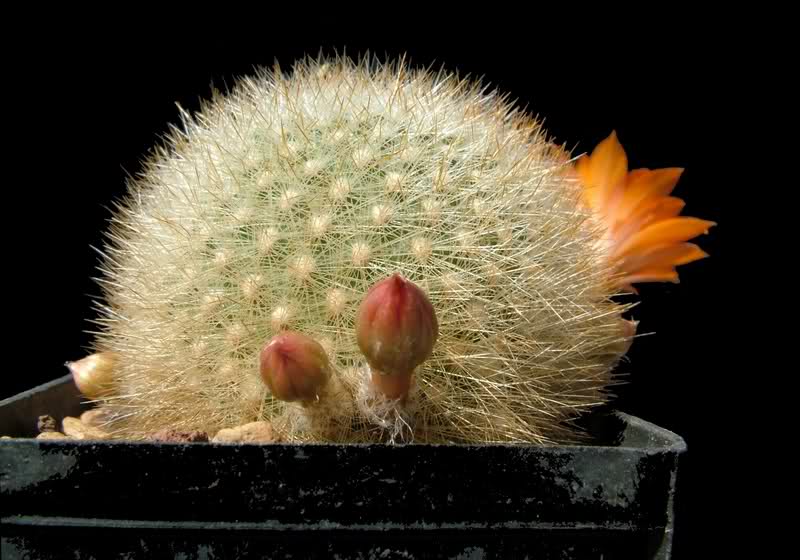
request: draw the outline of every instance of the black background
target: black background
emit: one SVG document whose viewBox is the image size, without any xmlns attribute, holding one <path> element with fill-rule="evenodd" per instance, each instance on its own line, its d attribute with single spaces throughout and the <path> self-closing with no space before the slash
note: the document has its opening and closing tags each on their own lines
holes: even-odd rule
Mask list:
<svg viewBox="0 0 800 560">
<path fill-rule="evenodd" d="M 628 383 L 617 390 L 617 407 L 684 436 L 689 446 L 679 507 L 676 559 L 695 556 L 691 541 L 705 540 L 704 517 L 723 495 L 710 481 L 708 463 L 722 394 L 718 387 L 728 373 L 724 342 L 729 281 L 723 270 L 730 255 L 728 199 L 712 147 L 720 143 L 718 84 L 727 80 L 736 56 L 720 44 L 698 44 L 696 28 L 646 29 L 635 35 L 608 32 L 578 46 L 572 40 L 534 39 L 515 33 L 500 40 L 440 40 L 428 46 L 422 39 L 431 36 L 421 24 L 399 41 L 355 39 L 326 40 L 323 35 L 301 41 L 274 34 L 248 40 L 215 38 L 212 32 L 201 40 L 158 31 L 119 35 L 68 30 L 41 38 L 36 51 L 12 71 L 10 118 L 25 125 L 18 136 L 14 158 L 5 165 L 16 170 L 9 223 L 18 218 L 6 255 L 23 276 L 6 295 L 13 313 L 13 367 L 6 368 L 1 398 L 67 373 L 63 362 L 84 356 L 90 343 L 91 296 L 99 291 L 91 279 L 99 259 L 90 246 L 99 245 L 109 214 L 108 205 L 124 193 L 126 176 L 135 173 L 169 123 L 177 123 L 177 103 L 192 111 L 213 85 L 223 89 L 239 76 L 278 60 L 286 70 L 302 55 L 346 50 L 351 56 L 369 50 L 379 56 L 407 54 L 412 64 L 441 66 L 480 77 L 541 117 L 552 137 L 582 153 L 616 129 L 632 168 L 678 166 L 687 169 L 674 193 L 688 202 L 684 214 L 714 220 L 720 225 L 697 241 L 712 257 L 680 268 L 681 284 L 642 285 L 641 303 L 633 312 L 642 333 L 655 333 L 637 340 L 620 370 Z"/>
</svg>

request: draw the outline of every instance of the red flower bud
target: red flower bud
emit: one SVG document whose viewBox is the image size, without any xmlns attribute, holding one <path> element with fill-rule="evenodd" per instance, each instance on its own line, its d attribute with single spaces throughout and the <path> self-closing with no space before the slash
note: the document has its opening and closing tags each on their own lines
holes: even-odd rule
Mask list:
<svg viewBox="0 0 800 560">
<path fill-rule="evenodd" d="M 310 337 L 294 331 L 284 331 L 274 337 L 262 350 L 260 356 L 260 369 L 261 377 L 275 398 L 285 401 L 312 401 L 317 398 L 331 376 L 331 370 L 329 360 L 322 346 Z"/>
<path fill-rule="evenodd" d="M 357 344 L 373 370 L 373 380 L 380 389 L 389 396 L 394 398 L 407 394 L 413 370 L 430 356 L 438 336 L 438 324 L 435 312 L 425 293 L 417 286 L 397 273 L 377 283 L 369 291 L 360 305 L 356 321 Z"/>
</svg>

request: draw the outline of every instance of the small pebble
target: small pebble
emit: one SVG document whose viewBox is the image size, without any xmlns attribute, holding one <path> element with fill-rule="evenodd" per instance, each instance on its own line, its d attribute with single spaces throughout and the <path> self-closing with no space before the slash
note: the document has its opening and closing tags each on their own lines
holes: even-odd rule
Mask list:
<svg viewBox="0 0 800 560">
<path fill-rule="evenodd" d="M 200 431 L 182 431 L 174 429 L 164 429 L 155 433 L 151 436 L 152 440 L 160 442 L 207 442 L 209 441 L 207 433 Z"/>
<path fill-rule="evenodd" d="M 107 439 L 110 437 L 108 433 L 93 427 L 83 424 L 80 419 L 72 417 L 65 417 L 62 422 L 63 433 L 75 439 L 85 440 L 94 439 Z"/>
<path fill-rule="evenodd" d="M 48 415 L 43 415 L 38 417 L 37 428 L 40 433 L 51 432 L 57 432 L 57 422 L 52 416 Z"/>
<path fill-rule="evenodd" d="M 49 440 L 54 440 L 71 439 L 70 437 L 63 433 L 56 431 L 44 431 L 37 436 L 36 439 Z"/>
<path fill-rule="evenodd" d="M 262 421 L 245 424 L 234 428 L 220 430 L 213 439 L 214 442 L 241 443 L 268 443 L 275 442 L 276 438 L 270 423 Z"/>
</svg>

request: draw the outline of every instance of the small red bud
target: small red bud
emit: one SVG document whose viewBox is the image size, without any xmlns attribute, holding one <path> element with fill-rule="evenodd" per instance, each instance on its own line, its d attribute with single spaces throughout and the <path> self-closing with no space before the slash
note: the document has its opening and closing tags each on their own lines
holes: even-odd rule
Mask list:
<svg viewBox="0 0 800 560">
<path fill-rule="evenodd" d="M 328 358 L 322 346 L 310 337 L 294 331 L 284 331 L 272 338 L 260 353 L 260 373 L 263 380 L 275 398 L 288 402 L 299 401 L 309 402 L 316 399 L 330 378 L 331 370 Z"/>
<path fill-rule="evenodd" d="M 438 323 L 434 309 L 425 293 L 417 286 L 397 273 L 372 286 L 360 305 L 356 321 L 356 334 L 359 347 L 373 371 L 373 383 L 388 396 L 395 398 L 407 394 L 413 370 L 430 356 L 438 336 Z"/>
</svg>

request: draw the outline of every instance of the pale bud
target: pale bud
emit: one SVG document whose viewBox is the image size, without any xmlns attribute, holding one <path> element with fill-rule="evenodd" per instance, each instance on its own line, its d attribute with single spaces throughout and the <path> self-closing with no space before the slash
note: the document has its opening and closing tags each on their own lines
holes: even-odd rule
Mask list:
<svg viewBox="0 0 800 560">
<path fill-rule="evenodd" d="M 113 353 L 102 352 L 93 354 L 74 362 L 67 362 L 66 365 L 72 374 L 74 382 L 81 393 L 88 398 L 96 398 L 105 395 L 110 391 L 116 357 Z"/>
</svg>

